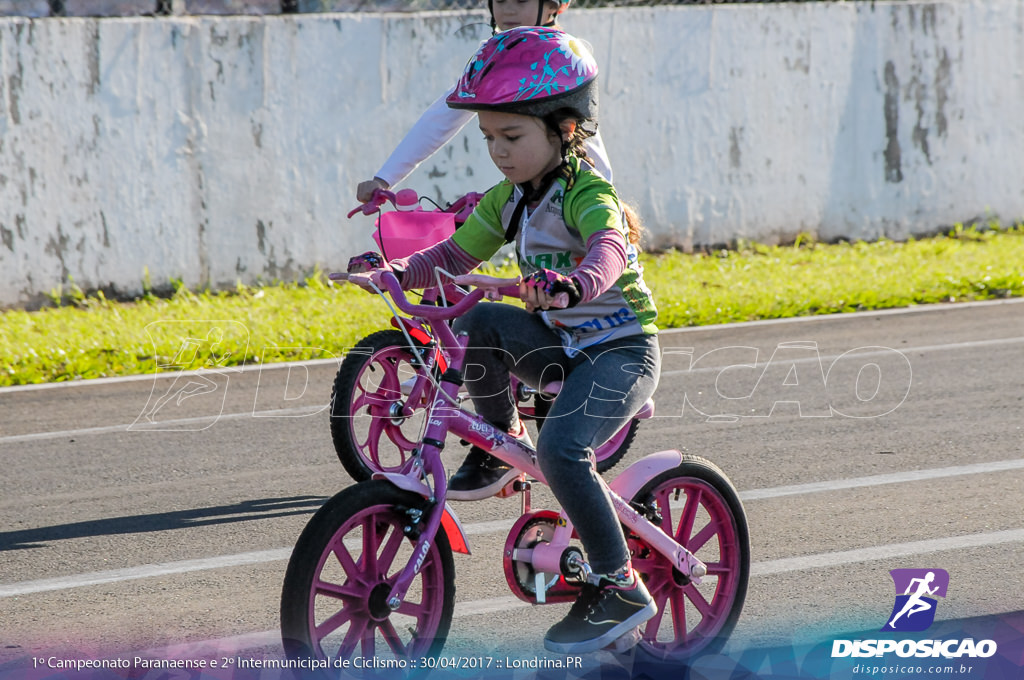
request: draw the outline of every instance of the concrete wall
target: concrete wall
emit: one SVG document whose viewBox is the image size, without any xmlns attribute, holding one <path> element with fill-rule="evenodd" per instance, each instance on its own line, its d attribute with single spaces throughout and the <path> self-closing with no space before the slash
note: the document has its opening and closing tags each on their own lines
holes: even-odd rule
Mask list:
<svg viewBox="0 0 1024 680">
<path fill-rule="evenodd" d="M 0 306 L 32 306 L 61 283 L 137 294 L 146 276 L 156 287 L 178 278 L 191 287 L 303 277 L 315 266 L 335 269 L 369 245 L 369 218 L 345 220 L 358 181 L 369 177 L 422 110 L 451 83 L 488 30 L 480 13 L 432 13 L 94 19 L 0 19 Z M 565 27 L 591 41 L 602 70 L 602 128 L 621 194 L 640 208 L 657 246 L 698 246 L 748 239 L 775 243 L 807 231 L 821 238 L 902 238 L 987 215 L 1009 222 L 1024 218 L 1024 8 L 1019 0 L 956 0 L 944 2 L 808 3 L 572 11 Z M 499 179 L 472 124 L 406 182 L 423 193 L 448 199 Z"/>
</svg>

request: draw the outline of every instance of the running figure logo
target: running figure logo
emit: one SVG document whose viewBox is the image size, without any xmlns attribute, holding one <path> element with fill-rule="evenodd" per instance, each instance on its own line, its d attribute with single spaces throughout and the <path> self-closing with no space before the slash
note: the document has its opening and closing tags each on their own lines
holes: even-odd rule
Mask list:
<svg viewBox="0 0 1024 680">
<path fill-rule="evenodd" d="M 941 569 L 896 569 L 889 571 L 895 584 L 896 594 L 895 603 L 887 624 L 880 630 L 887 631 L 916 632 L 925 630 L 932 625 L 935 617 L 937 601 L 936 597 L 946 597 L 949 580 L 948 572 Z"/>
<path fill-rule="evenodd" d="M 238 372 L 237 368 L 226 367 L 230 354 L 223 346 L 241 347 L 243 357 L 248 347 L 248 329 L 239 322 L 227 320 L 165 320 L 151 323 L 146 328 L 154 343 L 154 353 L 157 363 L 151 395 L 141 413 L 128 430 L 165 431 L 199 431 L 211 427 L 220 417 L 224 410 L 230 375 Z M 173 357 L 159 357 L 159 347 L 178 345 Z"/>
</svg>

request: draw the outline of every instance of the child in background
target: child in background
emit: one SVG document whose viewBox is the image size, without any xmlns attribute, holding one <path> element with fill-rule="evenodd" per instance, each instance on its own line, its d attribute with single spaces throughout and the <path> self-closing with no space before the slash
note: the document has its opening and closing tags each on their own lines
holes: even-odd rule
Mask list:
<svg viewBox="0 0 1024 680">
<path fill-rule="evenodd" d="M 625 538 L 607 491 L 593 464 L 593 448 L 624 426 L 654 392 L 661 372 L 655 306 L 638 261 L 639 224 L 631 223 L 611 184 L 589 164 L 582 141 L 597 128 L 597 66 L 583 44 L 558 29 L 522 26 L 493 36 L 469 63 L 447 105 L 476 112 L 492 160 L 507 179 L 488 191 L 464 225 L 445 241 L 409 257 L 376 266 L 394 270 L 404 290 L 431 286 L 436 266 L 457 274 L 470 272 L 508 242 L 514 242 L 522 275 L 520 290 L 526 309 L 502 303 L 479 304 L 454 322 L 455 331 L 468 333 L 464 380 L 479 415 L 518 438 L 529 437 L 518 418 L 509 385 L 510 370 L 532 387 L 558 373 L 564 382 L 539 435 L 536 459 L 553 493 L 573 523 L 586 552 L 591 573 L 567 616 L 548 631 L 544 647 L 555 652 L 578 655 L 605 647 L 655 615 L 658 609 L 632 565 Z M 473 500 L 493 495 L 518 474 L 504 462 L 474 447 L 449 482 L 448 499 Z M 348 280 L 369 290 L 374 271 L 350 275 Z M 561 292 L 568 298 L 569 306 L 558 310 L 551 306 Z"/>
<path fill-rule="evenodd" d="M 360 202 L 368 202 L 375 189 L 389 189 L 405 179 L 422 163 L 453 138 L 473 117 L 473 111 L 449 108 L 445 102 L 454 90 L 450 90 L 439 98 L 423 113 L 372 179 L 360 182 L 355 195 Z M 570 6 L 572 0 L 489 0 L 488 5 L 491 16 L 492 29 L 503 31 L 522 26 L 555 26 L 556 18 Z M 612 181 L 612 172 L 603 143 L 598 135 L 587 140 L 587 150 L 597 169 L 607 180 Z"/>
</svg>

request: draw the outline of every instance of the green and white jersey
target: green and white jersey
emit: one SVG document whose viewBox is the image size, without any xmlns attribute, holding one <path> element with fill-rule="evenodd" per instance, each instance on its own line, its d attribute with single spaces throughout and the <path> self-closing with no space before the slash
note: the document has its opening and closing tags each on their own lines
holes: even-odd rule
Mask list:
<svg viewBox="0 0 1024 680">
<path fill-rule="evenodd" d="M 580 349 L 616 338 L 657 332 L 655 321 L 657 313 L 652 294 L 644 281 L 637 249 L 629 243 L 627 225 L 621 205 L 612 186 L 583 161 L 574 158 L 569 160 L 576 179 L 571 184 L 564 178 L 556 179 L 537 206 L 523 214 L 515 240 L 516 252 L 521 272 L 526 276 L 540 269 L 549 269 L 567 275 L 571 274 L 586 256 L 586 243 L 591 236 L 602 229 L 614 229 L 621 233 L 627 245 L 627 266 L 613 285 L 595 298 L 569 309 L 541 312 L 546 324 L 560 332 L 567 350 Z M 522 189 L 506 180 L 488 191 L 469 219 L 453 236 L 455 243 L 473 257 L 487 261 L 503 245 L 507 225 L 522 194 Z"/>
</svg>

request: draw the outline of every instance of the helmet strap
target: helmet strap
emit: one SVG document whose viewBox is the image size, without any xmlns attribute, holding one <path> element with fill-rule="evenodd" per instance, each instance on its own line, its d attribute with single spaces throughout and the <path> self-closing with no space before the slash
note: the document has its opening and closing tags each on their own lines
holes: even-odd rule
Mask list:
<svg viewBox="0 0 1024 680">
<path fill-rule="evenodd" d="M 557 21 L 557 13 L 552 15 L 551 21 L 542 24 L 543 20 L 544 8 L 549 0 L 539 0 L 538 13 L 536 23 L 537 26 L 551 27 L 556 25 Z M 493 0 L 489 0 L 489 2 L 493 2 Z"/>
<path fill-rule="evenodd" d="M 516 204 L 505 232 L 505 243 L 510 243 L 514 241 L 518 232 L 520 223 L 526 208 L 529 204 L 542 198 L 548 191 L 553 183 L 558 179 L 564 179 L 566 183 L 566 191 L 570 190 L 574 184 L 575 176 L 568 162 L 563 158 L 562 162 L 555 168 L 544 175 L 535 189 L 530 183 L 518 185 L 523 194 Z"/>
</svg>

